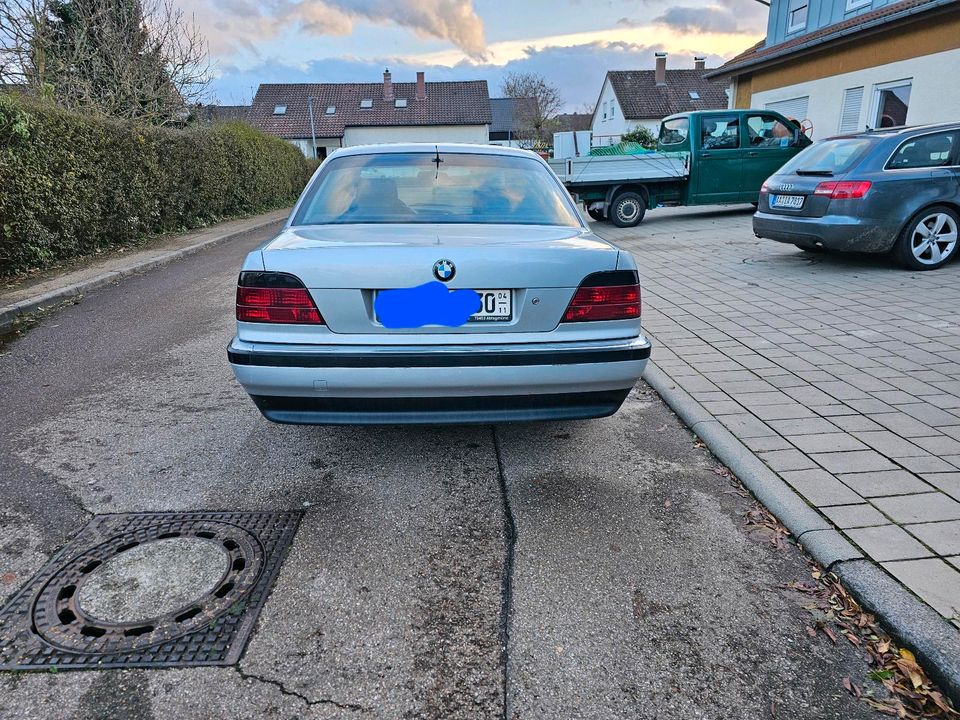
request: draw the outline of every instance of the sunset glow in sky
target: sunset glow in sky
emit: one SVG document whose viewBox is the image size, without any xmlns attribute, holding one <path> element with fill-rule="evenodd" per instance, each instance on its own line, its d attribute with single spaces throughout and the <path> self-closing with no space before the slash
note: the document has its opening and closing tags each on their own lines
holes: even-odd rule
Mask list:
<svg viewBox="0 0 960 720">
<path fill-rule="evenodd" d="M 693 55 L 706 55 L 711 68 L 756 42 L 764 34 L 767 8 L 752 0 L 463 0 L 178 0 L 183 10 L 192 15 L 208 39 L 217 70 L 211 97 L 224 104 L 248 103 L 259 82 L 378 82 L 385 67 L 391 68 L 395 81 L 412 81 L 416 70 L 426 70 L 428 80 L 487 79 L 493 96 L 498 96 L 499 83 L 505 72 L 530 70 L 541 73 L 560 88 L 570 111 L 594 102 L 605 72 L 611 69 L 651 69 L 655 50 L 669 52 L 668 67 L 692 67 Z"/>
</svg>

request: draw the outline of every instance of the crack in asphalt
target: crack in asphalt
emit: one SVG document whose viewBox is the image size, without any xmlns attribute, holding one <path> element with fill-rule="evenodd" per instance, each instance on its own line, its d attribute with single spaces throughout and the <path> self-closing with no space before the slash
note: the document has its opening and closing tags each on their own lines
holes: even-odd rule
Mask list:
<svg viewBox="0 0 960 720">
<path fill-rule="evenodd" d="M 511 716 L 509 705 L 509 665 L 510 622 L 512 614 L 513 596 L 513 578 L 517 530 L 503 468 L 502 454 L 495 425 L 491 427 L 497 464 L 498 478 L 502 502 L 506 554 L 501 584 L 501 620 L 500 624 L 501 644 L 501 663 L 503 667 L 503 720 L 510 720 Z"/>
<path fill-rule="evenodd" d="M 346 703 L 337 701 L 331 698 L 321 698 L 314 701 L 302 694 L 287 688 L 282 682 L 254 674 L 245 672 L 238 667 L 234 668 L 243 680 L 253 680 L 276 687 L 283 695 L 296 698 L 300 700 L 309 706 L 332 705 L 339 709 L 350 711 L 368 713 L 372 712 L 372 708 L 353 703 Z"/>
</svg>

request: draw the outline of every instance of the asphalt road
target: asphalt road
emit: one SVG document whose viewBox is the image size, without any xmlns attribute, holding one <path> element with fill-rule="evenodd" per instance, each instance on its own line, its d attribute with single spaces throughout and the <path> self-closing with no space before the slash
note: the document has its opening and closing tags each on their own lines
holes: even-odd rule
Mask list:
<svg viewBox="0 0 960 720">
<path fill-rule="evenodd" d="M 795 548 L 778 549 L 745 533 L 744 516 L 751 502 L 735 492 L 708 455 L 649 388 L 641 383 L 618 415 L 598 421 L 507 426 L 334 428 L 276 426 L 262 419 L 233 379 L 224 354 L 232 329 L 234 283 L 242 255 L 265 236 L 260 231 L 94 293 L 42 322 L 0 355 L 0 600 L 6 599 L 95 514 L 147 510 L 305 510 L 305 519 L 238 667 L 46 673 L 0 673 L 0 718 L 345 718 L 791 718 L 864 718 L 874 714 L 842 690 L 845 675 L 868 688 L 867 666 L 849 645 L 806 635 L 808 599 L 781 586 L 810 576 L 804 559 Z"/>
</svg>

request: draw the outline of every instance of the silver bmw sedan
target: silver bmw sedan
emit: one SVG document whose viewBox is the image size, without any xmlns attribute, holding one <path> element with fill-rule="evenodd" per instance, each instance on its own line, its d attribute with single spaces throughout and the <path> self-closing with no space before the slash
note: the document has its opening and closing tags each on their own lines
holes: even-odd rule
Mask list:
<svg viewBox="0 0 960 720">
<path fill-rule="evenodd" d="M 355 147 L 334 152 L 309 182 L 281 233 L 246 256 L 239 278 L 236 299 L 237 333 L 227 351 L 235 375 L 265 417 L 275 422 L 299 424 L 463 423 L 604 417 L 616 412 L 643 371 L 651 346 L 640 330 L 641 300 L 635 261 L 630 254 L 593 235 L 564 188 L 541 157 L 530 152 L 493 146 L 404 144 Z"/>
</svg>

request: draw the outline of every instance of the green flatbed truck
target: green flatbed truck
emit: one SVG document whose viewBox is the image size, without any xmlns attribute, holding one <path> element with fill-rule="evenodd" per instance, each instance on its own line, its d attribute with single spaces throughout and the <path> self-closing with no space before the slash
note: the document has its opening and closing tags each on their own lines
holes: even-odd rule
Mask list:
<svg viewBox="0 0 960 720">
<path fill-rule="evenodd" d="M 762 183 L 788 160 L 812 143 L 796 122 L 770 110 L 738 109 L 681 113 L 667 117 L 661 123 L 656 151 L 634 155 L 602 155 L 550 159 L 550 165 L 574 197 L 585 205 L 588 213 L 595 220 L 609 219 L 617 227 L 633 227 L 641 222 L 647 210 L 662 206 L 757 203 Z"/>
</svg>

